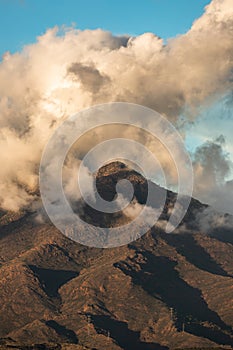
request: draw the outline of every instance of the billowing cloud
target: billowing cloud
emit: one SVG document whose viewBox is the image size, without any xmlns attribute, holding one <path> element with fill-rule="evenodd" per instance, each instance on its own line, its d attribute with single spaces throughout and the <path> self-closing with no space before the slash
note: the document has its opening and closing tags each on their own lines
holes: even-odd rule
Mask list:
<svg viewBox="0 0 233 350">
<path fill-rule="evenodd" d="M 91 92 L 92 93 L 97 93 L 105 84 L 110 83 L 109 79 L 108 77 L 101 74 L 98 69 L 90 65 L 82 65 L 81 63 L 77 62 L 78 63 L 74 63 L 69 67 L 68 72 L 70 74 L 74 76 L 72 77 L 78 80 L 76 81 L 80 81 L 83 86 L 84 89 Z"/>
<path fill-rule="evenodd" d="M 194 155 L 194 168 L 195 180 L 194 195 L 204 202 L 213 205 L 217 209 L 224 212 L 228 212 L 232 213 L 233 189 L 233 181 L 229 181 L 228 178 L 233 168 L 233 164 L 228 154 L 224 150 L 223 148 L 225 141 L 224 137 L 222 135 L 213 142 L 207 141 L 202 146 L 198 147 Z"/>
<path fill-rule="evenodd" d="M 162 39 L 151 33 L 146 33 L 137 37 L 118 37 L 101 30 L 87 30 L 81 31 L 73 29 L 67 31 L 62 35 L 58 35 L 58 28 L 49 29 L 44 35 L 40 36 L 35 44 L 25 46 L 22 51 L 12 55 L 6 52 L 0 65 L 0 144 L 1 148 L 0 163 L 0 204 L 2 208 L 16 210 L 29 205 L 35 198 L 35 190 L 38 184 L 38 167 L 42 151 L 51 133 L 64 119 L 82 109 L 97 103 L 120 101 L 132 102 L 151 107 L 161 113 L 176 124 L 181 114 L 191 121 L 196 117 L 200 105 L 208 104 L 218 95 L 224 94 L 232 89 L 233 55 L 233 9 L 231 0 L 213 0 L 202 17 L 194 23 L 190 31 L 183 35 L 172 39 L 165 45 Z M 198 158 L 195 162 L 198 179 L 204 182 L 200 189 L 196 188 L 197 198 L 204 189 L 205 177 L 198 169 Z M 211 170 L 212 163 L 208 163 L 207 171 Z"/>
</svg>

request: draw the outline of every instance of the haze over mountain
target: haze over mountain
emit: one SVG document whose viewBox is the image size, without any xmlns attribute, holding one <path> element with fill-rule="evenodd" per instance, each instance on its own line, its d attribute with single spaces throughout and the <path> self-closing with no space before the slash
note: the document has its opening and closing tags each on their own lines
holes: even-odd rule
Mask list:
<svg viewBox="0 0 233 350">
<path fill-rule="evenodd" d="M 36 213 L 17 212 L 2 212 L 0 221 L 1 225 L 0 248 L 1 253 L 0 284 L 0 328 L 1 348 L 25 348 L 78 349 L 165 349 L 200 347 L 233 347 L 233 314 L 232 310 L 233 296 L 233 228 L 231 216 L 219 214 L 192 198 L 190 207 L 181 225 L 171 234 L 164 233 L 164 224 L 168 219 L 177 195 L 168 191 L 166 205 L 158 223 L 149 230 L 144 236 L 128 245 L 111 249 L 88 248 L 73 241 L 61 234 L 47 219 L 41 220 Z M 147 188 L 147 181 L 143 176 L 118 161 L 102 167 L 97 174 L 97 188 L 102 197 L 107 200 L 112 200 L 115 195 L 115 186 L 118 180 L 124 178 L 130 180 L 135 190 L 134 205 L 144 205 Z M 129 211 L 124 215 L 120 213 L 111 217 L 91 212 L 89 207 L 84 207 L 82 217 L 96 225 L 121 225 L 131 218 Z"/>
</svg>

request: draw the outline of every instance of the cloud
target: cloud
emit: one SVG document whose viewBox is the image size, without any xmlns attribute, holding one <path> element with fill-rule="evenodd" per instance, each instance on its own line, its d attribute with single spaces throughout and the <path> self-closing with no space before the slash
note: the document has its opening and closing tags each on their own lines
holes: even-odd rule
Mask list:
<svg viewBox="0 0 233 350">
<path fill-rule="evenodd" d="M 111 82 L 110 81 L 108 77 L 103 75 L 99 72 L 99 70 L 94 67 L 89 65 L 83 65 L 78 62 L 77 63 L 73 63 L 68 69 L 68 73 L 72 75 L 78 80 L 82 83 L 84 89 L 91 92 L 92 93 L 97 93 L 103 85 L 104 85 Z"/>
<path fill-rule="evenodd" d="M 229 154 L 224 151 L 225 138 L 221 135 L 213 142 L 208 141 L 199 147 L 197 149 L 194 155 L 194 168 L 195 180 L 194 195 L 204 202 L 210 204 L 220 211 L 232 213 L 233 215 L 232 209 L 233 199 L 232 195 L 233 191 L 233 181 L 229 181 L 228 178 L 233 168 L 233 164 L 229 156 Z"/>
<path fill-rule="evenodd" d="M 122 36 L 118 37 L 102 30 L 68 30 L 61 35 L 56 28 L 50 29 L 33 44 L 24 47 L 23 51 L 13 54 L 5 54 L 0 65 L 0 143 L 1 149 L 0 162 L 1 166 L 0 175 L 0 202 L 3 209 L 17 210 L 28 205 L 35 199 L 38 182 L 38 168 L 42 151 L 49 137 L 53 131 L 64 119 L 82 109 L 98 103 L 117 101 L 133 102 L 151 107 L 161 113 L 174 123 L 178 121 L 180 114 L 185 115 L 189 121 L 196 117 L 200 105 L 211 103 L 217 95 L 225 94 L 232 89 L 233 73 L 233 43 L 232 39 L 233 9 L 230 0 L 213 0 L 202 17 L 194 23 L 190 31 L 183 35 L 172 39 L 165 45 L 162 39 L 151 33 L 146 33 L 137 37 Z M 198 179 L 203 181 L 196 193 L 199 198 L 207 183 L 204 175 L 208 170 L 199 169 L 197 164 Z M 225 163 L 219 158 L 219 166 L 224 166 L 218 176 L 224 176 Z M 213 170 L 212 163 L 208 161 L 209 171 Z M 196 158 L 196 162 L 201 168 L 201 161 Z M 211 147 L 212 151 L 217 152 L 216 148 Z M 207 191 L 206 200 L 211 193 Z"/>
<path fill-rule="evenodd" d="M 224 230 L 232 230 L 233 222 L 233 218 L 231 215 L 225 214 L 221 214 L 217 212 L 210 207 L 205 208 L 201 213 L 200 211 L 196 213 L 196 220 L 194 224 L 197 226 L 197 229 L 207 233 L 211 234 L 215 231 L 221 230 L 220 232 Z"/>
</svg>

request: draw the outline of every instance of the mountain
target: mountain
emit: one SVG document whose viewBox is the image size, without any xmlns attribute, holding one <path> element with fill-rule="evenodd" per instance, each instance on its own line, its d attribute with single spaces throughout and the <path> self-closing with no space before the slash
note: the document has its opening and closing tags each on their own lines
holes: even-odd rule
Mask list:
<svg viewBox="0 0 233 350">
<path fill-rule="evenodd" d="M 180 227 L 170 234 L 166 234 L 163 228 L 176 199 L 176 194 L 168 190 L 165 208 L 158 223 L 139 239 L 125 246 L 109 249 L 91 248 L 75 242 L 60 233 L 48 219 L 41 219 L 37 213 L 20 212 L 20 213 L 1 212 L 0 223 L 0 349 L 68 349 L 128 350 L 204 348 L 224 349 L 233 347 L 233 227 L 230 216 L 215 213 L 208 217 L 211 209 L 194 199 Z M 105 200 L 112 200 L 116 194 L 115 187 L 118 179 L 129 179 L 133 185 L 136 203 L 145 204 L 149 182 L 141 175 L 119 161 L 103 166 L 96 175 L 98 192 Z M 122 213 L 112 215 L 99 213 L 84 205 L 83 218 L 95 225 L 118 226 L 130 219 Z M 157 187 L 159 194 L 165 190 Z"/>
</svg>

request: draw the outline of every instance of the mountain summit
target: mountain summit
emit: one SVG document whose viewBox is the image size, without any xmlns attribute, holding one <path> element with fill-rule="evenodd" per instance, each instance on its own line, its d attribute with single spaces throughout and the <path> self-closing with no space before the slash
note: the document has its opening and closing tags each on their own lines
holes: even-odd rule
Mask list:
<svg viewBox="0 0 233 350">
<path fill-rule="evenodd" d="M 176 194 L 168 191 L 165 208 L 157 225 L 153 226 L 144 236 L 128 245 L 111 249 L 87 248 L 63 236 L 48 220 L 41 220 L 37 214 L 15 214 L 5 213 L 1 218 L 0 252 L 1 274 L 0 285 L 0 326 L 1 348 L 39 349 L 92 349 L 107 350 L 168 349 L 233 347 L 232 331 L 233 323 L 232 305 L 233 301 L 233 249 L 231 217 L 213 213 L 213 225 L 209 217 L 211 209 L 193 199 L 187 214 L 180 226 L 171 234 L 166 234 L 163 229 L 163 223 L 169 218 L 169 210 L 174 204 Z M 116 183 L 121 179 L 127 179 L 134 185 L 134 200 L 140 205 L 145 204 L 148 182 L 144 177 L 121 162 L 114 162 L 103 167 L 96 173 L 97 191 L 106 200 L 112 200 L 116 195 Z M 126 219 L 122 213 L 111 218 L 92 211 L 87 205 L 82 215 L 96 224 L 123 225 Z M 228 225 L 224 224 L 223 219 L 228 220 Z M 221 224 L 216 225 L 218 217 Z"/>
</svg>

